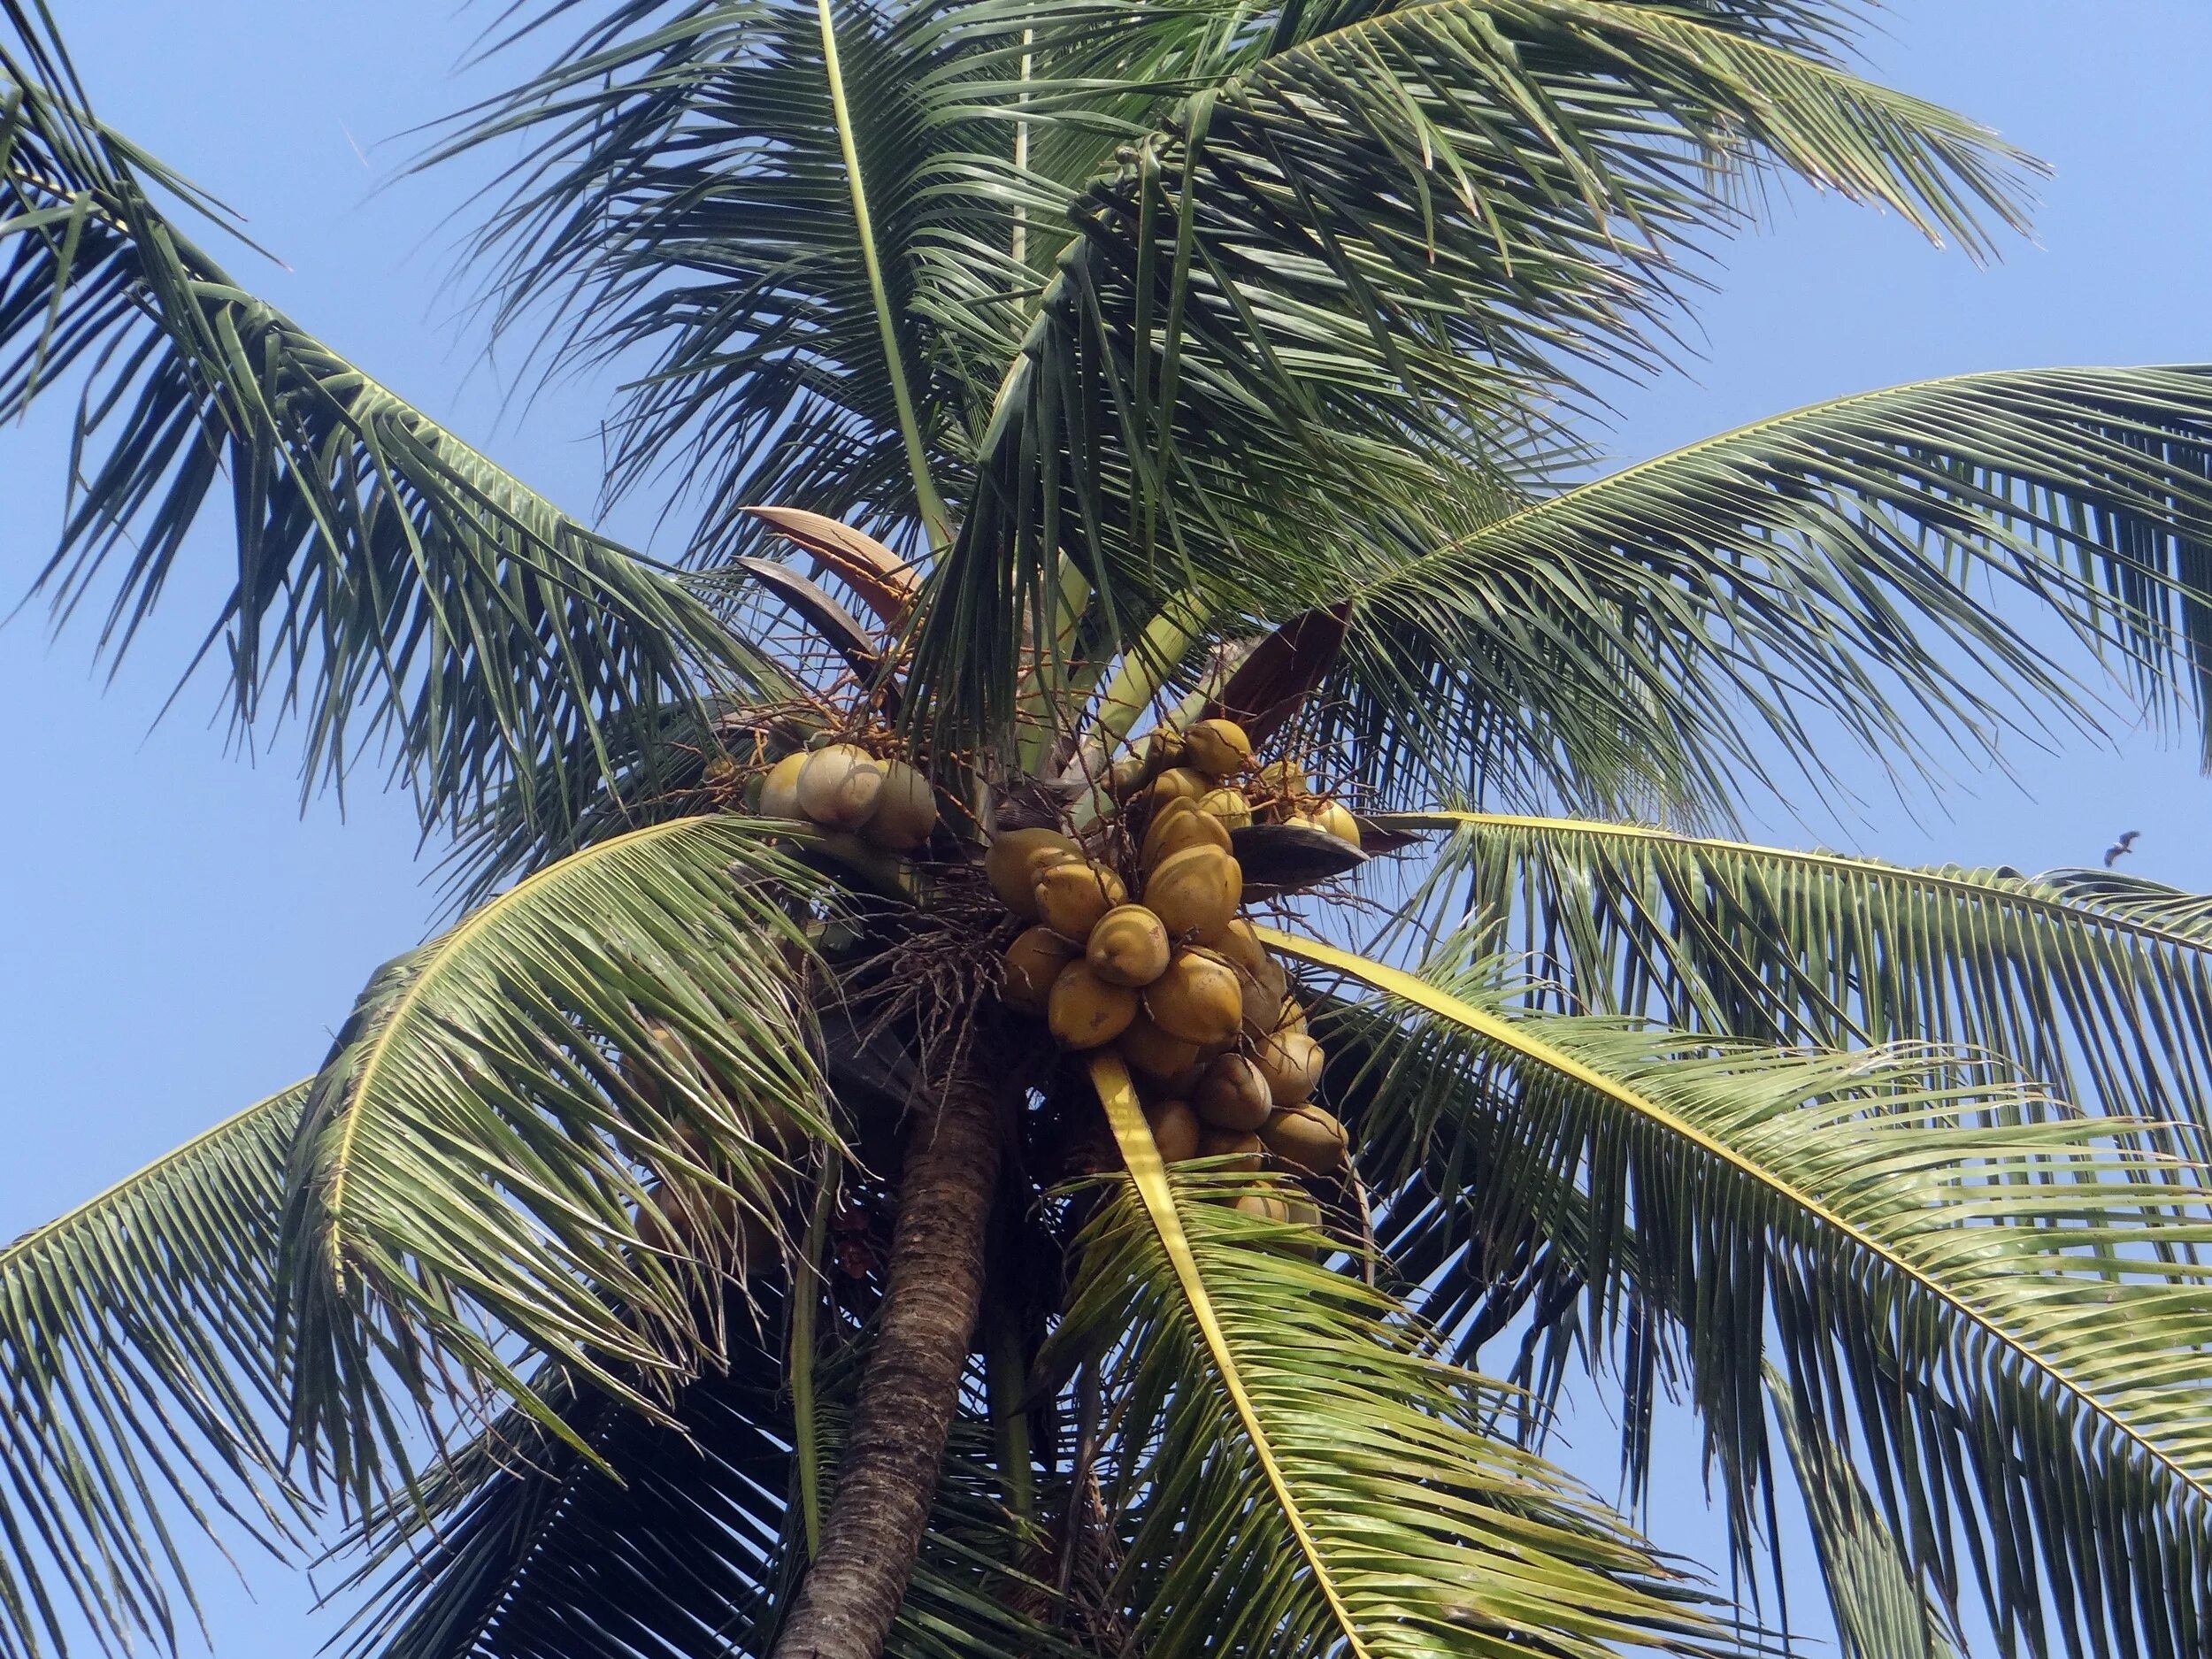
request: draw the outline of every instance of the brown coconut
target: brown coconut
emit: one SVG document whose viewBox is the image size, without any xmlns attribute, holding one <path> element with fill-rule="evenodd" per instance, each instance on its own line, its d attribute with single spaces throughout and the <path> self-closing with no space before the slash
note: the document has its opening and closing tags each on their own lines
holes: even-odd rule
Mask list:
<svg viewBox="0 0 2212 1659">
<path fill-rule="evenodd" d="M 1263 1076 L 1251 1061 L 1238 1054 L 1228 1054 L 1213 1060 L 1192 1096 L 1192 1106 L 1210 1126 L 1242 1133 L 1256 1132 L 1267 1121 L 1272 1102 Z"/>
<path fill-rule="evenodd" d="M 1130 1069 L 1146 1077 L 1156 1079 L 1173 1079 L 1193 1068 L 1198 1058 L 1198 1046 L 1164 1032 L 1146 1013 L 1141 1011 L 1118 1040 L 1119 1052 Z"/>
<path fill-rule="evenodd" d="M 992 839 L 984 861 L 986 876 L 1000 901 L 1017 915 L 1032 921 L 1039 919 L 1033 884 L 1037 869 L 1045 863 L 1081 856 L 1081 849 L 1073 840 L 1054 830 L 1039 828 L 1002 831 Z"/>
<path fill-rule="evenodd" d="M 910 852 L 926 843 L 937 823 L 937 805 L 933 787 L 924 775 L 903 762 L 894 760 L 887 764 L 879 803 L 862 830 L 864 840 L 896 852 Z"/>
<path fill-rule="evenodd" d="M 1241 895 L 1241 870 L 1236 860 L 1215 845 L 1191 846 L 1164 859 L 1145 880 L 1143 902 L 1156 914 L 1171 938 L 1205 944 L 1220 938 L 1234 918 Z"/>
<path fill-rule="evenodd" d="M 1069 1048 L 1086 1049 L 1098 1047 L 1119 1036 L 1133 1020 L 1139 1010 L 1139 993 L 1128 987 L 1110 985 L 1097 979 L 1080 959 L 1070 962 L 1053 983 L 1048 1000 L 1048 1022 L 1054 1037 Z"/>
<path fill-rule="evenodd" d="M 1269 1150 L 1285 1163 L 1318 1177 L 1333 1174 L 1343 1166 L 1349 1148 L 1347 1133 L 1339 1120 L 1317 1106 L 1304 1104 L 1275 1112 L 1257 1132 Z"/>
<path fill-rule="evenodd" d="M 1165 1100 L 1146 1109 L 1144 1114 L 1162 1160 L 1171 1164 L 1196 1156 L 1202 1131 L 1202 1123 L 1187 1102 L 1179 1099 Z"/>
<path fill-rule="evenodd" d="M 1237 1200 L 1233 1207 L 1239 1212 L 1275 1223 L 1286 1223 L 1292 1218 L 1288 1203 L 1281 1197 L 1271 1193 L 1246 1193 Z"/>
<path fill-rule="evenodd" d="M 1150 984 L 1165 971 L 1172 952 L 1166 932 L 1155 913 L 1141 905 L 1121 904 L 1107 911 L 1090 930 L 1085 955 L 1094 974 L 1110 984 L 1140 987 Z"/>
<path fill-rule="evenodd" d="M 1195 1156 L 1204 1158 L 1232 1157 L 1236 1161 L 1223 1166 L 1230 1170 L 1255 1171 L 1260 1168 L 1265 1150 L 1264 1145 L 1256 1135 L 1208 1127 L 1202 1130 Z"/>
<path fill-rule="evenodd" d="M 1072 944 L 1042 926 L 1034 926 L 1019 933 L 1005 951 L 1002 999 L 1008 1006 L 1025 1014 L 1041 1016 L 1047 1013 L 1052 985 L 1078 953 Z"/>
<path fill-rule="evenodd" d="M 797 776 L 798 803 L 807 818 L 826 827 L 847 831 L 859 830 L 875 814 L 880 803 L 887 774 L 885 764 L 853 744 L 833 744 L 811 753 Z"/>
<path fill-rule="evenodd" d="M 1223 958 L 1202 950 L 1183 949 L 1174 955 L 1166 972 L 1142 992 L 1144 1007 L 1154 1024 L 1169 1035 L 1202 1046 L 1227 1042 L 1235 1037 L 1241 1021 L 1242 1003 L 1238 974 Z"/>
<path fill-rule="evenodd" d="M 1318 1086 L 1325 1059 L 1322 1047 L 1309 1035 L 1294 1031 L 1276 1031 L 1255 1044 L 1253 1061 L 1265 1079 L 1275 1105 L 1286 1108 L 1300 1105 L 1310 1098 Z"/>
<path fill-rule="evenodd" d="M 1055 931 L 1079 944 L 1087 941 L 1098 921 L 1128 897 L 1120 876 L 1106 866 L 1087 860 L 1064 859 L 1042 864 L 1032 880 L 1038 918 Z"/>
</svg>

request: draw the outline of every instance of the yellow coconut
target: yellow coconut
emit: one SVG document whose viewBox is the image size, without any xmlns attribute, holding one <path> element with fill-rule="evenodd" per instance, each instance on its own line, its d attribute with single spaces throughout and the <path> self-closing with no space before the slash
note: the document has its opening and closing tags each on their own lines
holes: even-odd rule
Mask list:
<svg viewBox="0 0 2212 1659">
<path fill-rule="evenodd" d="M 1286 758 L 1271 762 L 1257 770 L 1257 785 L 1259 793 L 1279 800 L 1291 800 L 1308 793 L 1308 779 L 1302 767 L 1294 761 Z"/>
<path fill-rule="evenodd" d="M 1275 1105 L 1286 1108 L 1298 1105 L 1309 1099 L 1319 1084 L 1325 1058 L 1322 1047 L 1309 1035 L 1296 1032 L 1277 1031 L 1256 1042 L 1253 1060 L 1265 1079 Z"/>
<path fill-rule="evenodd" d="M 1188 767 L 1174 766 L 1162 771 L 1153 780 L 1148 792 L 1148 798 L 1156 813 L 1171 800 L 1179 798 L 1198 799 L 1212 787 L 1211 781 L 1202 773 Z"/>
<path fill-rule="evenodd" d="M 1189 847 L 1164 859 L 1145 881 L 1143 902 L 1157 915 L 1171 936 L 1206 943 L 1223 936 L 1234 917 L 1241 895 L 1241 872 L 1237 861 L 1215 845 Z"/>
<path fill-rule="evenodd" d="M 1172 1099 L 1159 1102 L 1145 1110 L 1145 1116 L 1163 1162 L 1178 1164 L 1196 1155 L 1202 1133 L 1202 1124 L 1187 1102 Z"/>
<path fill-rule="evenodd" d="M 764 818 L 803 820 L 806 816 L 800 807 L 797 780 L 811 756 L 801 750 L 776 762 L 763 780 L 757 808 L 758 815 Z"/>
<path fill-rule="evenodd" d="M 1191 1104 L 1210 1126 L 1243 1133 L 1256 1132 L 1268 1119 L 1271 1103 L 1265 1079 L 1256 1066 L 1240 1054 L 1226 1054 L 1212 1062 L 1193 1095 Z"/>
<path fill-rule="evenodd" d="M 1041 1016 L 1047 1012 L 1051 987 L 1077 954 L 1076 947 L 1045 926 L 1036 925 L 1019 933 L 1005 951 L 1002 999 L 1007 1005 L 1023 1013 Z"/>
<path fill-rule="evenodd" d="M 1126 901 L 1126 889 L 1118 875 L 1103 865 L 1086 860 L 1066 859 L 1044 864 L 1032 879 L 1038 918 L 1071 941 L 1084 941 L 1106 913 Z"/>
<path fill-rule="evenodd" d="M 1169 939 L 1157 916 L 1141 905 L 1122 904 L 1110 910 L 1092 927 L 1085 953 L 1094 973 L 1109 983 L 1139 987 L 1149 984 L 1165 972 L 1171 952 Z"/>
<path fill-rule="evenodd" d="M 926 843 L 937 823 L 937 806 L 933 787 L 926 777 L 907 764 L 894 759 L 886 767 L 879 805 L 862 830 L 864 840 L 897 852 L 910 852 Z"/>
<path fill-rule="evenodd" d="M 1351 811 L 1339 802 L 1331 801 L 1310 807 L 1299 814 L 1297 821 L 1336 836 L 1356 849 L 1361 847 L 1362 840 L 1358 824 Z"/>
<path fill-rule="evenodd" d="M 1196 803 L 1199 811 L 1218 819 L 1227 830 L 1242 827 L 1252 823 L 1253 814 L 1249 801 L 1240 790 L 1226 786 L 1211 789 Z"/>
<path fill-rule="evenodd" d="M 1257 1132 L 1268 1148 L 1281 1161 L 1315 1175 L 1332 1175 L 1345 1164 L 1348 1149 L 1348 1133 L 1339 1120 L 1318 1106 L 1303 1104 L 1274 1112 Z"/>
<path fill-rule="evenodd" d="M 1033 884 L 1038 866 L 1048 862 L 1081 856 L 1080 848 L 1071 839 L 1052 829 L 1036 828 L 1001 832 L 993 838 L 984 860 L 985 873 L 996 895 L 1010 910 L 1030 921 L 1039 918 Z"/>
<path fill-rule="evenodd" d="M 1294 998 L 1286 995 L 1276 1018 L 1274 1031 L 1308 1035 L 1309 1026 L 1306 1010 Z"/>
<path fill-rule="evenodd" d="M 848 831 L 857 830 L 874 815 L 880 803 L 887 770 L 882 762 L 854 745 L 834 744 L 811 753 L 799 774 L 797 785 L 798 803 L 807 818 L 826 827 Z"/>
<path fill-rule="evenodd" d="M 1271 992 L 1263 978 L 1240 970 L 1239 977 L 1241 1002 L 1241 1027 L 1246 1035 L 1256 1041 L 1265 1038 L 1274 1031 L 1280 1009 L 1280 995 Z"/>
<path fill-rule="evenodd" d="M 1233 1207 L 1239 1212 L 1275 1223 L 1286 1223 L 1292 1218 L 1289 1205 L 1283 1198 L 1271 1193 L 1246 1193 L 1237 1200 Z"/>
<path fill-rule="evenodd" d="M 1142 992 L 1145 1009 L 1154 1023 L 1167 1034 L 1200 1046 L 1227 1042 L 1236 1036 L 1241 1019 L 1242 1004 L 1237 973 L 1223 958 L 1202 950 L 1183 949 L 1174 955 L 1166 972 Z"/>
<path fill-rule="evenodd" d="M 1252 757 L 1252 744 L 1242 726 L 1224 718 L 1197 721 L 1184 732 L 1184 749 L 1187 764 L 1217 780 L 1237 775 L 1246 769 Z"/>
<path fill-rule="evenodd" d="M 1118 1048 L 1123 1059 L 1133 1071 L 1153 1079 L 1171 1079 L 1193 1069 L 1198 1059 L 1198 1046 L 1164 1032 L 1148 1015 L 1141 1011 L 1119 1039 Z"/>
<path fill-rule="evenodd" d="M 1054 1037 L 1069 1048 L 1085 1050 L 1108 1043 L 1125 1031 L 1139 1011 L 1139 992 L 1100 981 L 1082 960 L 1071 961 L 1055 979 L 1048 998 L 1048 1022 Z"/>
<path fill-rule="evenodd" d="M 1224 1166 L 1229 1170 L 1258 1171 L 1264 1155 L 1264 1145 L 1256 1135 L 1205 1127 L 1201 1133 L 1195 1156 L 1204 1158 L 1232 1157 L 1237 1161 Z"/>
<path fill-rule="evenodd" d="M 1217 816 L 1200 810 L 1194 799 L 1176 796 L 1155 813 L 1141 843 L 1141 862 L 1148 868 L 1177 852 L 1193 846 L 1211 844 L 1226 854 L 1233 845 L 1226 825 Z"/>
</svg>

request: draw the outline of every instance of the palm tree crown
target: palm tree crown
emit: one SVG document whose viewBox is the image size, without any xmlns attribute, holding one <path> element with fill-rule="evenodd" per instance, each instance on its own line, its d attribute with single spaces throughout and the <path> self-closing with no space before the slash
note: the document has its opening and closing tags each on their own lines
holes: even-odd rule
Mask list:
<svg viewBox="0 0 2212 1659">
<path fill-rule="evenodd" d="M 0 1448 L 0 1648 L 179 1640 L 188 1527 L 339 1563 L 353 1649 L 397 1659 L 677 1655 L 1725 1655 L 1766 1640 L 1714 1589 L 1544 1458 L 1550 1409 L 1578 1371 L 1612 1392 L 1636 1501 L 1663 1394 L 1686 1396 L 1748 1583 L 1793 1482 L 1853 1659 L 1949 1654 L 1976 1600 L 2006 1653 L 2199 1658 L 2212 1640 L 2211 931 L 2201 900 L 2106 872 L 1912 869 L 1725 838 L 1778 741 L 1817 781 L 1839 741 L 1909 770 L 2031 718 L 2093 718 L 2084 666 L 2200 725 L 2212 677 L 2212 367 L 1972 373 L 1817 404 L 1594 480 L 1581 434 L 1605 376 L 1663 369 L 1690 256 L 1792 176 L 1977 252 L 2024 219 L 2032 163 L 1970 121 L 1859 78 L 1844 0 L 541 0 L 505 19 L 541 70 L 443 130 L 433 162 L 495 142 L 516 158 L 473 245 L 493 319 L 561 362 L 641 364 L 615 414 L 614 491 L 686 480 L 703 505 L 683 560 L 651 560 L 571 517 L 236 283 L 204 248 L 225 211 L 96 116 L 45 9 L 4 0 L 0 414 L 76 392 L 76 488 L 37 590 L 119 653 L 162 598 L 190 526 L 227 497 L 237 565 L 208 637 L 242 726 L 297 712 L 311 783 L 380 755 L 451 852 L 452 926 L 373 976 L 322 1068 L 0 1254 L 0 1356 L 14 1403 Z"/>
</svg>

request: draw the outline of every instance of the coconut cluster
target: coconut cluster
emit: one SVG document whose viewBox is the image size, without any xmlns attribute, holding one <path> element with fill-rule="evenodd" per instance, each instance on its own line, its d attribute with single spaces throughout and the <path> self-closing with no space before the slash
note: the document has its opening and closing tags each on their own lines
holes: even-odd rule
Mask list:
<svg viewBox="0 0 2212 1659">
<path fill-rule="evenodd" d="M 777 762 L 763 779 L 757 809 L 761 817 L 806 821 L 828 830 L 856 833 L 871 843 L 897 853 L 912 853 L 927 842 L 937 824 L 937 804 L 928 779 L 900 760 L 878 758 L 853 743 L 833 743 L 810 750 L 795 752 Z"/>
<path fill-rule="evenodd" d="M 1358 825 L 1342 806 L 1311 796 L 1294 762 L 1255 767 L 1250 741 L 1234 721 L 1202 720 L 1175 741 L 1156 741 L 1110 780 L 1122 823 L 1103 825 L 1096 844 L 1124 849 L 1121 868 L 1049 828 L 1002 832 L 990 845 L 985 869 L 995 892 L 1028 926 L 1005 951 L 1003 999 L 1011 1009 L 1044 1018 L 1055 1039 L 1071 1050 L 1115 1049 L 1136 1080 L 1163 1159 L 1236 1158 L 1256 1171 L 1268 1158 L 1305 1176 L 1333 1175 L 1346 1162 L 1348 1139 L 1339 1121 L 1313 1101 L 1325 1060 L 1280 964 L 1263 948 L 1241 908 L 1244 879 L 1231 833 L 1259 818 L 1304 823 L 1358 844 Z M 1251 1194 L 1240 1206 L 1284 1220 L 1293 1212 L 1286 1200 Z"/>
</svg>

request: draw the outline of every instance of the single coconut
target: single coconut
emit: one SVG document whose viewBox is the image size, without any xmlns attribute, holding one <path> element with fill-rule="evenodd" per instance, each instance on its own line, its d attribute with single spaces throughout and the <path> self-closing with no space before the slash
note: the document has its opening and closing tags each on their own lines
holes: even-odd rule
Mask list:
<svg viewBox="0 0 2212 1659">
<path fill-rule="evenodd" d="M 1268 1120 L 1271 1102 L 1264 1077 L 1251 1061 L 1235 1053 L 1218 1056 L 1209 1067 L 1192 1097 L 1192 1106 L 1210 1126 L 1243 1133 L 1256 1132 Z"/>
<path fill-rule="evenodd" d="M 1226 927 L 1212 948 L 1245 972 L 1259 975 L 1272 959 L 1259 939 L 1256 927 L 1249 920 L 1237 917 Z"/>
<path fill-rule="evenodd" d="M 1303 810 L 1298 816 L 1298 821 L 1333 835 L 1357 849 L 1362 844 L 1360 830 L 1356 817 L 1339 802 L 1331 801 Z"/>
<path fill-rule="evenodd" d="M 1317 1176 L 1331 1175 L 1342 1167 L 1348 1153 L 1348 1138 L 1340 1120 L 1317 1106 L 1302 1104 L 1275 1112 L 1257 1132 L 1267 1148 L 1281 1161 Z"/>
<path fill-rule="evenodd" d="M 1308 1035 L 1309 1026 L 1306 1010 L 1294 998 L 1286 995 L 1276 1018 L 1274 1031 Z"/>
<path fill-rule="evenodd" d="M 1241 1019 L 1242 1004 L 1237 973 L 1223 958 L 1201 950 L 1183 949 L 1174 954 L 1165 972 L 1141 993 L 1145 1009 L 1154 1024 L 1167 1034 L 1200 1046 L 1227 1042 L 1236 1036 Z"/>
<path fill-rule="evenodd" d="M 1148 792 L 1148 799 L 1156 813 L 1174 799 L 1182 798 L 1195 800 L 1208 792 L 1212 787 L 1211 781 L 1202 773 L 1188 767 L 1173 766 L 1162 771 L 1153 780 Z"/>
<path fill-rule="evenodd" d="M 1252 823 L 1253 814 L 1249 802 L 1241 791 L 1229 786 L 1211 789 L 1195 803 L 1200 811 L 1217 819 L 1228 830 L 1243 827 Z"/>
<path fill-rule="evenodd" d="M 1145 783 L 1148 769 L 1144 753 L 1132 750 L 1111 761 L 1102 784 L 1109 796 L 1117 801 L 1125 800 Z"/>
<path fill-rule="evenodd" d="M 1169 1079 L 1190 1070 L 1198 1061 L 1198 1046 L 1165 1033 L 1145 1013 L 1141 1012 L 1119 1038 L 1118 1048 L 1123 1058 L 1132 1070 L 1154 1079 Z"/>
<path fill-rule="evenodd" d="M 1037 915 L 1045 925 L 1073 941 L 1085 941 L 1106 913 L 1126 901 L 1126 889 L 1118 875 L 1105 866 L 1087 860 L 1065 859 L 1041 865 L 1032 880 Z"/>
<path fill-rule="evenodd" d="M 1271 992 L 1264 979 L 1240 969 L 1239 978 L 1241 1003 L 1241 1027 L 1246 1035 L 1256 1041 L 1264 1038 L 1274 1031 L 1280 1007 L 1279 993 Z"/>
<path fill-rule="evenodd" d="M 1194 799 L 1177 796 L 1156 812 L 1141 842 L 1141 863 L 1148 868 L 1189 847 L 1211 844 L 1227 854 L 1233 846 L 1227 826 L 1217 816 L 1200 810 Z"/>
<path fill-rule="evenodd" d="M 1130 987 L 1148 986 L 1166 970 L 1171 953 L 1167 933 L 1155 913 L 1141 905 L 1122 904 L 1106 912 L 1090 930 L 1085 955 L 1094 974 L 1109 983 Z"/>
<path fill-rule="evenodd" d="M 807 818 L 826 827 L 848 831 L 856 830 L 870 820 L 880 804 L 887 772 L 886 764 L 852 744 L 833 744 L 811 753 L 799 774 L 797 787 L 798 803 Z"/>
<path fill-rule="evenodd" d="M 1078 953 L 1074 946 L 1043 926 L 1034 926 L 1018 935 L 1005 951 L 1002 999 L 1008 1006 L 1024 1013 L 1040 1016 L 1047 1013 L 1052 985 Z"/>
<path fill-rule="evenodd" d="M 1291 1218 L 1290 1207 L 1284 1199 L 1271 1193 L 1253 1192 L 1245 1194 L 1235 1202 L 1233 1207 L 1238 1212 L 1275 1223 L 1287 1223 Z"/>
<path fill-rule="evenodd" d="M 1318 1086 L 1325 1059 L 1322 1047 L 1309 1035 L 1298 1032 L 1277 1031 L 1256 1043 L 1253 1060 L 1265 1079 L 1275 1104 L 1286 1108 L 1298 1105 L 1309 1099 Z"/>
<path fill-rule="evenodd" d="M 934 792 L 927 778 L 903 762 L 894 760 L 887 764 L 879 805 L 863 829 L 864 839 L 896 852 L 910 852 L 926 842 L 935 827 L 938 815 Z"/>
<path fill-rule="evenodd" d="M 1294 1192 L 1284 1195 L 1284 1201 L 1288 1211 L 1287 1219 L 1294 1225 L 1315 1230 L 1322 1226 L 1323 1217 L 1320 1207 L 1304 1194 Z"/>
<path fill-rule="evenodd" d="M 1163 1162 L 1178 1163 L 1196 1156 L 1202 1131 L 1201 1122 L 1187 1102 L 1171 1098 L 1146 1109 L 1144 1114 Z"/>
<path fill-rule="evenodd" d="M 1205 1127 L 1201 1133 L 1195 1156 L 1203 1158 L 1225 1157 L 1236 1160 L 1223 1167 L 1233 1171 L 1257 1171 L 1265 1152 L 1264 1145 L 1256 1135 Z"/>
<path fill-rule="evenodd" d="M 801 808 L 798 791 L 799 776 L 812 756 L 802 751 L 786 757 L 775 764 L 763 779 L 757 807 L 757 814 L 764 818 L 803 820 L 806 816 Z"/>
<path fill-rule="evenodd" d="M 1252 745 L 1244 729 L 1235 722 L 1222 718 L 1198 721 L 1183 733 L 1186 764 L 1216 780 L 1238 775 L 1251 763 Z"/>
<path fill-rule="evenodd" d="M 1165 858 L 1145 880 L 1143 902 L 1158 916 L 1171 937 L 1206 943 L 1222 936 L 1233 918 L 1241 895 L 1241 871 L 1236 860 L 1217 846 L 1202 845 L 1187 848 Z"/>
<path fill-rule="evenodd" d="M 1087 964 L 1079 959 L 1070 962 L 1054 981 L 1048 998 L 1048 1022 L 1054 1037 L 1069 1048 L 1087 1049 L 1100 1046 L 1120 1035 L 1134 1019 L 1139 1009 L 1139 993 L 1132 988 L 1107 984 L 1092 973 Z"/>
<path fill-rule="evenodd" d="M 1039 918 L 1033 883 L 1038 867 L 1046 863 L 1082 856 L 1077 842 L 1055 830 L 1039 828 L 1004 831 L 993 837 L 983 864 L 987 877 L 999 900 L 1016 914 L 1033 922 Z"/>
<path fill-rule="evenodd" d="M 1302 767 L 1294 761 L 1286 758 L 1277 760 L 1261 767 L 1256 774 L 1259 793 L 1279 801 L 1291 800 L 1308 794 L 1308 779 Z"/>
</svg>

